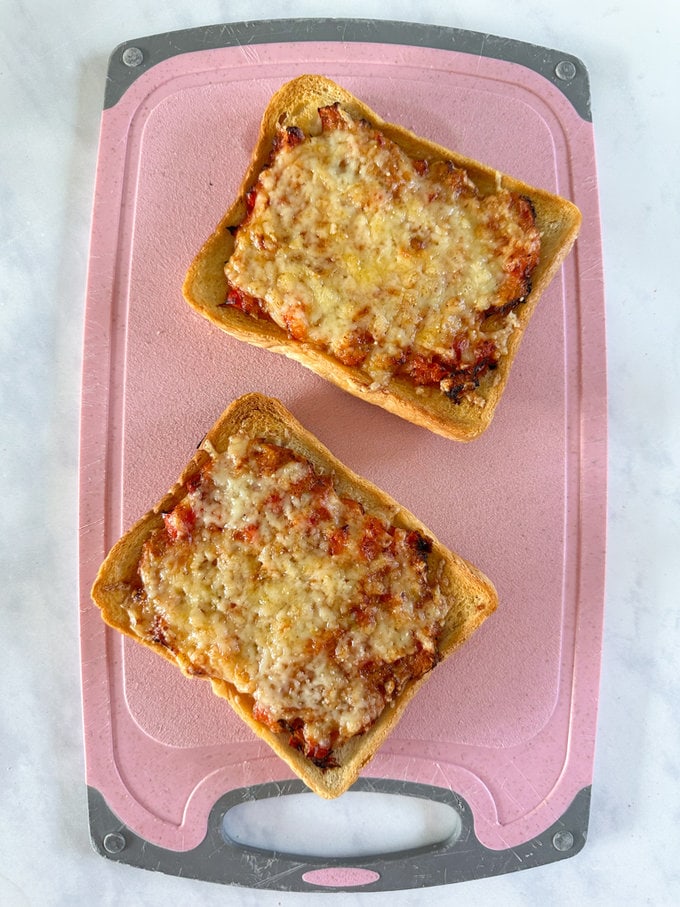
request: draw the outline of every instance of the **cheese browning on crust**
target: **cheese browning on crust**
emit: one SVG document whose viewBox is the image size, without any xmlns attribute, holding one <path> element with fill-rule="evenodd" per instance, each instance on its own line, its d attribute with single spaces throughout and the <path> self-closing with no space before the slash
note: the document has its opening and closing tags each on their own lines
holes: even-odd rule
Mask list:
<svg viewBox="0 0 680 907">
<path fill-rule="evenodd" d="M 164 519 L 164 525 L 145 542 L 139 568 L 140 588 L 130 605 L 130 624 L 136 633 L 168 648 L 188 672 L 225 680 L 254 699 L 253 716 L 276 732 L 288 733 L 291 743 L 323 768 L 334 765 L 333 750 L 370 727 L 409 680 L 430 671 L 437 659 L 437 637 L 449 607 L 433 574 L 430 541 L 419 532 L 392 526 L 385 514 L 366 512 L 360 503 L 337 493 L 331 476 L 318 472 L 308 460 L 273 439 L 252 439 L 236 433 L 224 454 L 217 455 L 191 484 L 188 494 Z"/>
<path fill-rule="evenodd" d="M 296 340 L 311 343 L 334 355 L 341 363 L 362 369 L 377 389 L 396 376 L 405 376 L 417 385 L 436 385 L 455 402 L 472 397 L 482 375 L 495 369 L 518 322 L 513 310 L 531 291 L 531 275 L 540 254 L 540 240 L 530 200 L 501 188 L 496 193 L 482 196 L 464 171 L 445 161 L 413 160 L 397 145 L 365 121 L 355 121 L 335 105 L 319 109 L 321 128 L 317 135 L 305 135 L 295 126 L 279 131 L 269 163 L 247 196 L 247 214 L 235 235 L 235 248 L 225 267 L 229 288 L 228 302 L 255 316 L 270 318 Z"/>
</svg>

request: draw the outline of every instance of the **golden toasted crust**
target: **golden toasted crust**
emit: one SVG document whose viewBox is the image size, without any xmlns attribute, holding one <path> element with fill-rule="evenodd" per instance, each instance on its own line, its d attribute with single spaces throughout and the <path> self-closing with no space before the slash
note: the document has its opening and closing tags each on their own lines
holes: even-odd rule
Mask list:
<svg viewBox="0 0 680 907">
<path fill-rule="evenodd" d="M 193 261 L 182 288 L 188 303 L 225 332 L 247 342 L 288 356 L 345 390 L 443 436 L 464 442 L 476 438 L 488 427 L 505 388 L 511 366 L 523 334 L 541 296 L 572 247 L 580 227 L 581 215 L 577 207 L 561 197 L 531 186 L 411 133 L 405 128 L 387 122 L 344 89 L 324 77 L 306 74 L 287 83 L 273 96 L 263 116 L 259 135 L 250 163 L 235 201 Z M 367 119 L 414 159 L 446 159 L 466 171 L 482 195 L 504 188 L 530 198 L 542 240 L 540 258 L 532 276 L 532 289 L 525 303 L 514 310 L 520 323 L 509 339 L 508 350 L 493 373 L 482 378 L 478 392 L 485 402 L 484 407 L 467 399 L 455 405 L 437 386 L 416 388 L 407 378 L 394 377 L 385 387 L 373 388 L 371 378 L 359 368 L 344 365 L 321 349 L 291 338 L 273 322 L 253 318 L 232 306 L 224 306 L 228 287 L 223 267 L 233 252 L 234 239 L 229 229 L 239 225 L 246 214 L 245 196 L 267 164 L 276 132 L 280 125 L 297 125 L 304 132 L 313 131 L 318 121 L 318 108 L 337 102 L 356 119 Z"/>
<path fill-rule="evenodd" d="M 192 479 L 210 459 L 226 450 L 231 436 L 243 431 L 252 436 L 272 436 L 310 461 L 316 469 L 332 476 L 337 492 L 359 501 L 367 509 L 375 509 L 388 514 L 394 525 L 421 531 L 433 540 L 431 564 L 450 607 L 438 645 L 438 660 L 444 659 L 466 640 L 496 607 L 497 597 L 493 585 L 481 572 L 438 542 L 419 520 L 390 497 L 343 465 L 276 400 L 259 394 L 248 394 L 233 403 L 209 431 L 197 452 L 169 492 L 117 542 L 100 568 L 91 595 L 109 625 L 149 647 L 179 666 L 187 675 L 193 676 L 188 663 L 161 644 L 136 634 L 128 616 L 132 598 L 140 587 L 138 568 L 143 546 L 153 531 L 162 524 L 162 514 L 171 510 L 186 496 Z M 313 791 L 326 798 L 337 797 L 353 783 L 362 768 L 393 729 L 408 703 L 428 675 L 408 683 L 399 697 L 387 707 L 376 723 L 364 734 L 355 738 L 335 752 L 339 766 L 323 770 L 287 743 L 287 735 L 274 733 L 253 716 L 253 700 L 225 680 L 211 679 L 214 691 L 228 701 L 237 713 L 295 772 Z"/>
</svg>

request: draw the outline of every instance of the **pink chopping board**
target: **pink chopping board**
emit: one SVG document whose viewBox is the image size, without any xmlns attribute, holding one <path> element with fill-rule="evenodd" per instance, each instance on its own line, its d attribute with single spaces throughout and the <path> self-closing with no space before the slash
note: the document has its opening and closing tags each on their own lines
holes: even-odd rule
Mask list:
<svg viewBox="0 0 680 907">
<path fill-rule="evenodd" d="M 299 891 L 362 886 L 362 890 L 406 889 L 497 874 L 573 856 L 586 841 L 594 750 L 604 596 L 606 489 L 606 395 L 604 303 L 597 184 L 587 71 L 569 54 L 460 30 L 377 21 L 328 19 L 238 23 L 139 39 L 118 47 L 111 57 L 101 129 L 87 293 L 82 401 L 80 483 L 80 608 L 86 769 L 93 846 L 112 860 L 225 883 Z M 411 509 L 443 543 L 480 567 L 498 586 L 500 608 L 462 650 L 438 668 L 348 796 L 387 794 L 446 804 L 456 816 L 455 832 L 430 846 L 361 856 L 270 852 L 233 839 L 228 832 L 230 811 L 243 802 L 277 801 L 305 790 L 290 771 L 200 680 L 189 680 L 159 657 L 105 627 L 88 594 L 99 565 L 114 542 L 175 480 L 210 425 L 234 398 L 253 389 L 278 397 L 335 455 Z M 323 74 L 345 86 L 386 119 L 576 202 L 584 216 L 577 245 L 537 308 L 516 360 L 504 398 L 489 430 L 471 445 L 447 441 L 341 392 L 294 362 L 229 338 L 187 307 L 180 290 L 187 267 L 228 206 L 242 178 L 268 98 L 283 82 L 306 71 Z"/>
</svg>

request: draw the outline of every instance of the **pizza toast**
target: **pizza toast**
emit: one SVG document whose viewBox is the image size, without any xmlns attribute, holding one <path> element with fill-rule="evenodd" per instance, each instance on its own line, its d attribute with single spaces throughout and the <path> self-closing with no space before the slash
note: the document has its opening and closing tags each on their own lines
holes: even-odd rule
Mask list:
<svg viewBox="0 0 680 907">
<path fill-rule="evenodd" d="M 209 679 L 215 692 L 321 797 L 334 798 L 346 791 L 395 726 L 406 707 L 434 667 L 463 643 L 497 607 L 495 587 L 480 571 L 437 541 L 416 517 L 379 489 L 341 463 L 276 400 L 253 392 L 233 402 L 215 423 L 171 490 L 114 545 L 100 569 L 91 593 L 106 622 L 177 665 L 187 676 Z M 342 725 L 329 742 L 322 734 Z"/>
<path fill-rule="evenodd" d="M 324 76 L 304 75 L 285 84 L 272 97 L 264 113 L 256 145 L 236 198 L 189 268 L 182 291 L 189 305 L 233 337 L 290 357 L 350 393 L 446 437 L 464 442 L 475 438 L 488 427 L 508 381 L 511 365 L 534 308 L 575 242 L 582 218 L 570 201 L 520 181 L 386 121 L 350 93 Z"/>
</svg>

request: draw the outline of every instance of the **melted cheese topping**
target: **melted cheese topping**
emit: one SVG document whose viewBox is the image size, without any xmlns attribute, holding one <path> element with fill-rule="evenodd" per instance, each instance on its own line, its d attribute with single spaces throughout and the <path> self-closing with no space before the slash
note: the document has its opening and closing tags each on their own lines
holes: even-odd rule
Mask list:
<svg viewBox="0 0 680 907">
<path fill-rule="evenodd" d="M 269 167 L 263 170 L 250 198 L 252 208 L 236 235 L 235 249 L 225 268 L 230 286 L 257 300 L 262 310 L 292 337 L 314 343 L 349 365 L 359 365 L 379 387 L 399 371 L 409 357 L 442 363 L 451 371 L 472 368 L 493 345 L 494 368 L 518 322 L 508 303 L 517 304 L 528 293 L 530 272 L 537 261 L 540 243 L 530 203 L 504 189 L 482 198 L 464 172 L 442 161 L 430 165 L 412 160 L 395 144 L 364 122 L 355 122 L 335 108 L 325 108 L 321 134 L 293 139 L 280 136 Z M 415 372 L 410 375 L 418 383 L 431 383 L 431 378 L 420 380 Z M 506 306 L 500 317 L 484 320 Z"/>
<path fill-rule="evenodd" d="M 436 661 L 436 637 L 448 606 L 428 570 L 429 542 L 418 533 L 391 526 L 382 514 L 368 514 L 356 501 L 339 496 L 330 478 L 317 473 L 309 462 L 279 445 L 238 435 L 202 475 L 196 486 L 165 519 L 165 526 L 146 543 L 138 572 L 143 585 L 132 620 L 137 632 L 170 648 L 190 671 L 225 680 L 255 699 L 254 715 L 274 730 L 293 733 L 292 743 L 324 765 L 332 748 L 369 727 L 410 678 L 430 669 Z"/>
</svg>

